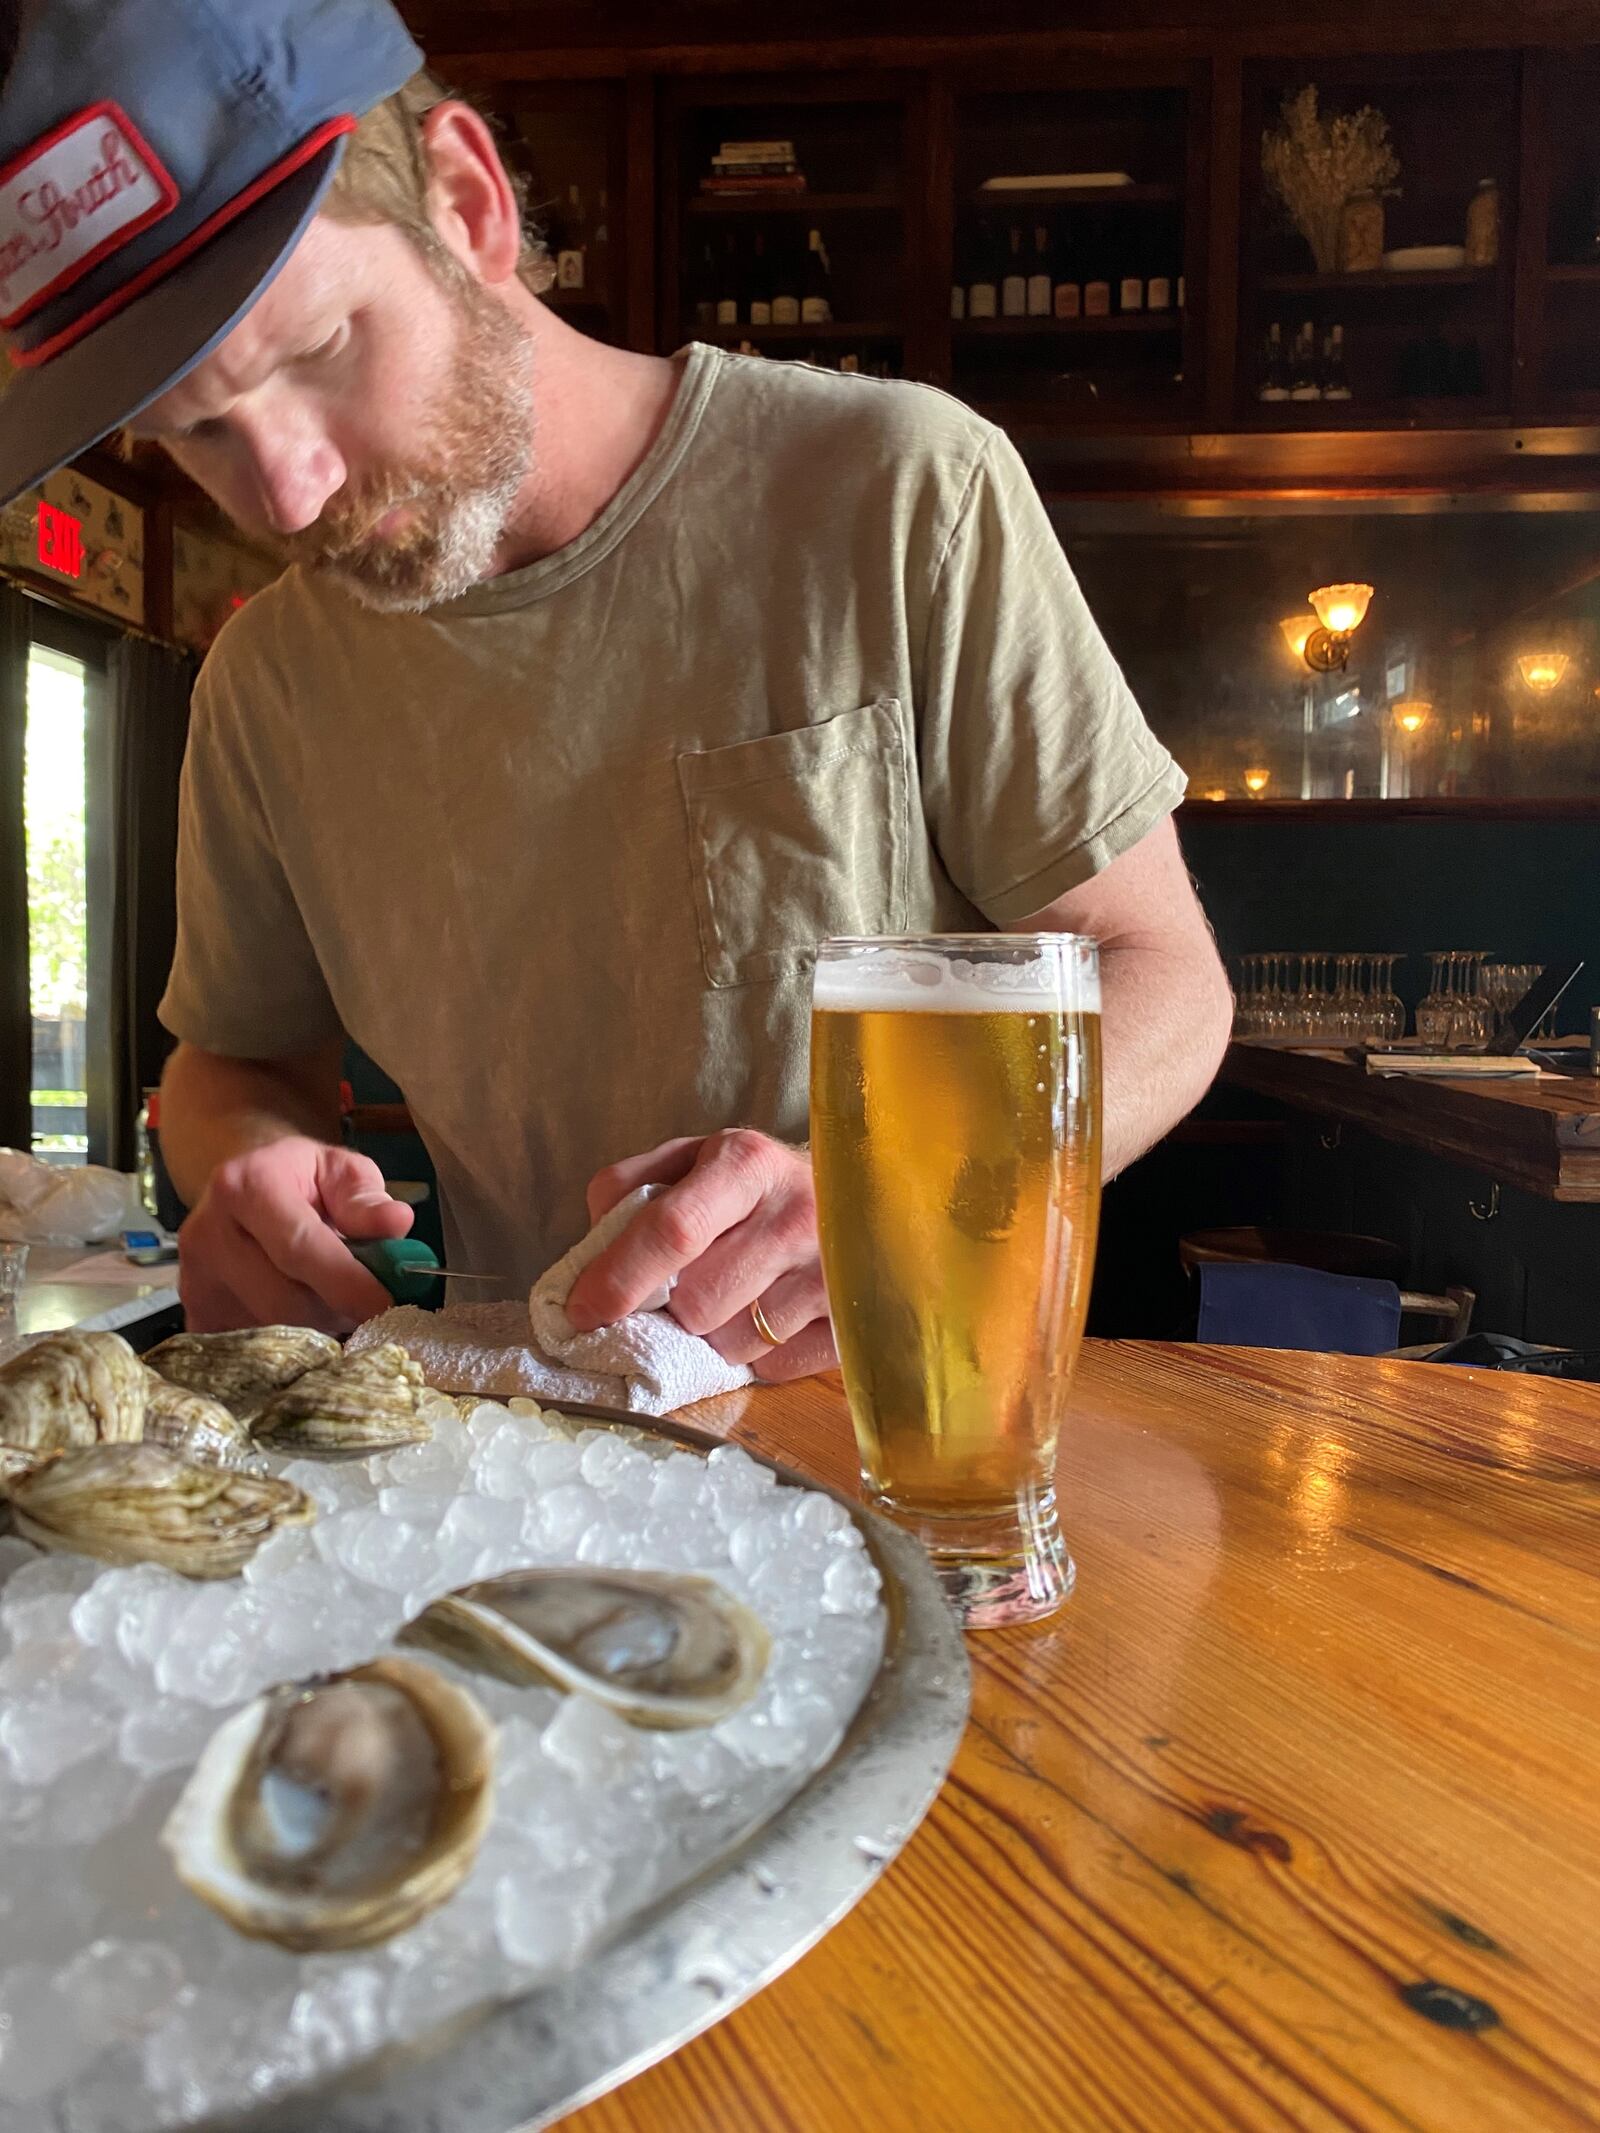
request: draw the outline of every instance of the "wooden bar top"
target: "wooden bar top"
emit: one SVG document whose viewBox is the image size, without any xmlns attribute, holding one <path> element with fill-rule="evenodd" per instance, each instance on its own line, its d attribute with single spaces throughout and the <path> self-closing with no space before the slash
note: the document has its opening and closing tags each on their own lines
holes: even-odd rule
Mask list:
<svg viewBox="0 0 1600 2133">
<path fill-rule="evenodd" d="M 1060 1463 L 1063 1521 L 1080 1571 L 1077 1594 L 1045 1625 L 972 1637 L 973 1719 L 944 1791 L 918 1832 L 866 1900 L 778 1982 L 661 2064 L 562 2122 L 570 2133 L 1417 2133 L 1577 2133 L 1600 2116 L 1600 1388 L 1411 1363 L 1144 1344 L 1089 1344 Z M 854 1446 L 836 1378 L 711 1402 L 687 1415 L 838 1485 L 854 1475 Z"/>
<path fill-rule="evenodd" d="M 1358 1124 L 1383 1137 L 1463 1164 L 1490 1179 L 1560 1201 L 1600 1203 L 1600 1079 L 1589 1075 L 1479 1081 L 1372 1075 L 1360 1064 L 1332 1053 L 1235 1042 L 1228 1051 L 1219 1077 L 1225 1082 L 1333 1120 Z"/>
</svg>

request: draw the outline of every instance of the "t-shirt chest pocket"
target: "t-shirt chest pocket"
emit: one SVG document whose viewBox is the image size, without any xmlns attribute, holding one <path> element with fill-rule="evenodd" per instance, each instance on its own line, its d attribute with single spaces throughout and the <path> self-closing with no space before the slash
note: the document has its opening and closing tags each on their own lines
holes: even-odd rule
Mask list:
<svg viewBox="0 0 1600 2133">
<path fill-rule="evenodd" d="M 904 929 L 908 836 L 906 744 L 897 700 L 882 699 L 814 725 L 676 758 L 686 812 L 703 964 L 712 987 L 728 987 L 774 978 L 804 962 L 821 939 L 838 934 L 878 935 Z"/>
</svg>

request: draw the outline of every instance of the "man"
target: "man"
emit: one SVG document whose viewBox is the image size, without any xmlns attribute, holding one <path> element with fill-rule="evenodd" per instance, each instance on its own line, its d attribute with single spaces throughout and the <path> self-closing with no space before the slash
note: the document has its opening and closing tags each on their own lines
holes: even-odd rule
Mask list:
<svg viewBox="0 0 1600 2133">
<path fill-rule="evenodd" d="M 1094 627 L 1020 462 L 1000 434 L 940 394 L 693 349 L 669 361 L 593 344 L 540 304 L 514 191 L 483 121 L 421 78 L 384 0 L 251 0 L 252 60 L 298 108 L 237 181 L 251 203 L 175 267 L 143 226 L 98 268 L 108 322 L 57 295 L 64 354 L 21 333 L 34 424 L 52 370 L 155 311 L 136 394 L 99 388 L 94 433 L 132 416 L 243 528 L 278 540 L 295 566 L 227 626 L 200 678 L 185 778 L 178 952 L 162 1016 L 181 1041 L 163 1085 L 163 1151 L 192 1213 L 182 1232 L 182 1294 L 195 1326 L 291 1320 L 343 1329 L 387 1300 L 338 1240 L 406 1229 L 374 1166 L 335 1145 L 338 1056 L 349 1034 L 401 1084 L 438 1168 L 451 1262 L 522 1287 L 595 1216 L 643 1181 L 666 1186 L 573 1291 L 578 1325 L 607 1323 L 671 1280 L 676 1316 L 769 1379 L 832 1362 L 804 1140 L 809 950 L 828 933 L 1071 929 L 1102 941 L 1108 1172 L 1127 1164 L 1191 1106 L 1211 1078 L 1228 1027 L 1227 989 L 1169 823 L 1183 780 L 1146 727 Z M 125 0 L 110 16 L 139 19 L 140 65 L 125 86 L 91 0 L 50 0 L 25 19 L 18 67 L 41 36 L 65 78 L 51 112 L 0 97 L 11 155 L 99 98 L 126 97 L 119 161 L 158 160 L 180 42 L 212 17 L 193 0 Z M 224 288 L 208 255 L 253 245 Z M 11 472 L 28 456 L 4 410 Z"/>
</svg>

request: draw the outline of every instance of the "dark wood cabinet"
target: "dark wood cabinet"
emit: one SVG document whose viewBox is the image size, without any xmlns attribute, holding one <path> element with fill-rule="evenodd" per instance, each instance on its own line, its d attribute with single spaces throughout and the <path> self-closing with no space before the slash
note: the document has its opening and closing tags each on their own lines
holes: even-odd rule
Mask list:
<svg viewBox="0 0 1600 2133">
<path fill-rule="evenodd" d="M 580 325 L 635 346 L 668 351 L 694 335 L 769 354 L 919 378 L 954 390 L 1040 452 L 1126 437 L 1132 464 L 1165 465 L 1158 441 L 1205 437 L 1211 458 L 1320 470 L 1318 438 L 1343 455 L 1354 431 L 1374 474 L 1407 456 L 1380 440 L 1412 434 L 1431 469 L 1500 464 L 1486 432 L 1573 431 L 1527 442 L 1546 466 L 1600 457 L 1600 41 L 1495 48 L 1492 35 L 1545 35 L 1529 18 L 1462 14 L 1458 50 L 1410 48 L 1449 30 L 1365 10 L 1359 50 L 1331 24 L 1136 26 L 1102 31 L 842 38 L 827 46 L 761 40 L 457 53 L 453 67 L 502 114 L 557 241 L 576 185 L 595 259 L 584 288 L 552 297 Z M 1324 272 L 1262 176 L 1261 134 L 1308 83 L 1326 113 L 1381 110 L 1400 165 L 1397 190 L 1382 202 L 1384 253 L 1466 245 L 1468 207 L 1482 182 L 1492 185 L 1499 236 L 1493 260 Z M 813 229 L 828 257 L 831 317 L 778 323 L 749 299 L 780 262 L 790 277 Z M 739 141 L 791 142 L 805 189 L 734 193 L 705 184 L 724 145 Z M 1262 396 L 1273 327 L 1286 349 L 1307 334 L 1323 360 L 1337 326 L 1342 377 L 1335 398 Z M 970 290 L 1019 258 L 1052 306 L 972 311 Z M 1109 302 L 1087 303 L 1089 283 L 1109 285 Z M 595 213 L 603 198 L 605 245 L 596 247 Z M 1100 186 L 1063 184 L 1099 172 Z M 1548 33 L 1572 36 L 1567 14 Z"/>
</svg>

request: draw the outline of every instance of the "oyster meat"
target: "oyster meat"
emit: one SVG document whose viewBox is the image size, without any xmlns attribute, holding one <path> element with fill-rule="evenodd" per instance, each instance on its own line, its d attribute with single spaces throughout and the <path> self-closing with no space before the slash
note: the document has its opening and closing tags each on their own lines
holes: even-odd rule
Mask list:
<svg viewBox="0 0 1600 2133">
<path fill-rule="evenodd" d="M 270 1398 L 252 1425 L 256 1439 L 271 1450 L 295 1457 L 324 1458 L 362 1457 L 432 1439 L 431 1412 L 442 1397 L 428 1390 L 422 1370 L 398 1344 L 388 1343 L 308 1371 Z"/>
<path fill-rule="evenodd" d="M 142 1434 L 146 1400 L 144 1367 L 128 1343 L 115 1333 L 67 1331 L 48 1335 L 0 1367 L 0 1442 L 39 1449 L 137 1442 Z"/>
<path fill-rule="evenodd" d="M 240 1468 L 264 1466 L 255 1456 L 250 1428 L 217 1400 L 167 1380 L 152 1370 L 147 1373 L 147 1403 L 144 1421 L 144 1442 L 154 1443 L 193 1464 Z"/>
<path fill-rule="evenodd" d="M 690 1575 L 593 1569 L 520 1571 L 472 1584 L 435 1601 L 401 1631 L 402 1640 L 517 1685 L 551 1686 L 599 1700 L 635 1726 L 671 1731 L 714 1724 L 749 1700 L 763 1676 L 770 1651 L 770 1636 L 759 1618 L 710 1579 Z"/>
<path fill-rule="evenodd" d="M 466 1876 L 490 1817 L 495 1749 L 494 1727 L 477 1701 L 426 1666 L 403 1659 L 382 1659 L 352 1671 L 274 1688 L 227 1720 L 211 1738 L 164 1827 L 162 1839 L 185 1885 L 242 1933 L 301 1953 L 368 1946 L 409 1927 L 448 1898 Z"/>
<path fill-rule="evenodd" d="M 313 1520 L 316 1506 L 300 1489 L 275 1476 L 187 1463 L 159 1445 L 142 1443 L 73 1448 L 9 1484 L 8 1499 L 16 1532 L 42 1547 L 87 1555 L 112 1564 L 154 1563 L 196 1579 L 225 1578 L 238 1572 L 273 1530 Z"/>
<path fill-rule="evenodd" d="M 272 1394 L 316 1366 L 339 1358 L 341 1345 L 330 1336 L 305 1327 L 271 1326 L 215 1334 L 176 1334 L 149 1351 L 145 1359 L 149 1366 L 169 1381 L 217 1400 L 243 1421 L 250 1422 Z"/>
</svg>

